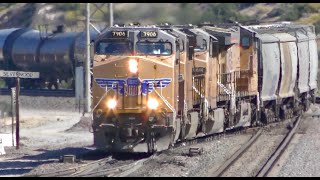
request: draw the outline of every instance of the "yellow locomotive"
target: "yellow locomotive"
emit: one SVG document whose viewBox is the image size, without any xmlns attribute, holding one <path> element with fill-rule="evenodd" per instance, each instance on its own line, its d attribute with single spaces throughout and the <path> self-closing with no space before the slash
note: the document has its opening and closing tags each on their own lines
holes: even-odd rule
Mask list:
<svg viewBox="0 0 320 180">
<path fill-rule="evenodd" d="M 171 142 L 171 135 L 174 130 L 174 118 L 176 115 L 177 103 L 176 99 L 178 90 L 178 82 L 176 74 L 179 68 L 179 59 L 177 58 L 179 54 L 175 37 L 155 27 L 139 28 L 111 28 L 102 35 L 96 41 L 93 72 L 94 76 L 93 88 L 93 103 L 96 107 L 94 109 L 94 122 L 93 126 L 95 133 L 94 143 L 99 147 L 103 147 L 115 151 L 151 152 L 156 150 L 160 151 L 167 148 Z"/>
<path fill-rule="evenodd" d="M 318 57 L 313 26 L 277 23 L 270 25 L 244 26 L 236 24 L 225 24 L 221 25 L 205 24 L 197 27 L 190 25 L 174 25 L 113 27 L 108 29 L 95 40 L 95 49 L 93 67 L 93 118 L 94 144 L 99 148 L 105 148 L 109 151 L 118 152 L 152 152 L 166 150 L 173 144 L 177 142 L 222 132 L 229 129 L 260 125 L 289 118 L 308 109 L 310 102 L 314 102 L 314 94 L 317 83 L 316 79 Z"/>
</svg>

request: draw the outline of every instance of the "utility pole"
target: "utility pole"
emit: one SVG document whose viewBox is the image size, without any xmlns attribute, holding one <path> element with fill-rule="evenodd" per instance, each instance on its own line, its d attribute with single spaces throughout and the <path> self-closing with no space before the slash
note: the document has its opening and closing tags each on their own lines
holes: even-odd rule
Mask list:
<svg viewBox="0 0 320 180">
<path fill-rule="evenodd" d="M 86 101 L 85 106 L 85 112 L 90 112 L 91 110 L 91 86 L 91 73 L 90 49 L 90 34 L 89 30 L 90 26 L 90 4 L 88 3 L 86 3 L 86 53 L 85 72 L 85 97 Z"/>
<path fill-rule="evenodd" d="M 20 129 L 19 125 L 20 127 L 19 112 L 19 101 L 20 85 L 20 79 L 18 76 L 16 79 L 16 149 L 19 149 L 19 146 L 20 142 L 19 144 L 20 137 L 19 130 L 20 132 L 19 127 Z"/>
<path fill-rule="evenodd" d="M 100 34 L 102 32 L 107 28 L 107 25 L 104 29 L 100 30 L 97 28 L 91 23 L 96 22 L 99 20 L 93 18 L 95 14 L 98 11 L 102 12 L 105 16 L 103 17 L 107 17 L 107 13 L 105 12 L 103 8 L 106 3 L 86 3 L 86 17 L 85 22 L 86 42 L 86 59 L 84 64 L 85 80 L 85 104 L 84 111 L 88 113 L 89 112 L 91 112 L 91 74 L 90 45 L 91 47 L 90 41 L 91 43 L 90 36 L 90 26 L 97 32 Z M 114 22 L 113 21 L 113 3 L 109 3 L 109 26 L 112 27 Z M 90 11 L 90 5 L 93 5 L 93 9 L 91 13 Z M 107 21 L 102 19 L 98 22 L 105 22 Z"/>
<path fill-rule="evenodd" d="M 110 12 L 109 16 L 110 20 L 109 22 L 110 22 L 109 26 L 112 27 L 113 25 L 113 3 L 109 3 L 109 14 Z"/>
</svg>

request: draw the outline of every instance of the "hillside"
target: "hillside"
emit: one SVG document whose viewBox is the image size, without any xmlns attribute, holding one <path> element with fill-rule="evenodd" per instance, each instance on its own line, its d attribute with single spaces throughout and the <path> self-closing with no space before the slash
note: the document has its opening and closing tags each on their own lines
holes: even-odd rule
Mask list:
<svg viewBox="0 0 320 180">
<path fill-rule="evenodd" d="M 174 3 L 170 4 L 164 3 L 114 3 L 114 23 L 127 24 L 133 22 L 139 22 L 142 24 L 150 24 L 166 22 L 174 24 L 184 24 L 189 23 L 196 24 L 204 22 L 211 22 L 215 23 L 220 22 L 237 21 L 241 23 L 248 22 L 270 22 L 283 20 L 314 24 L 318 33 L 320 30 L 320 4 L 316 3 L 225 3 Z M 47 24 L 53 27 L 59 24 L 64 24 L 68 30 L 80 30 L 84 28 L 85 10 L 85 3 L 74 3 L 0 3 L 0 28 L 25 27 L 39 28 L 39 25 Z M 102 20 L 101 27 L 108 24 L 109 19 L 107 2 L 102 8 L 106 13 L 99 11 L 95 13 L 93 19 Z"/>
</svg>

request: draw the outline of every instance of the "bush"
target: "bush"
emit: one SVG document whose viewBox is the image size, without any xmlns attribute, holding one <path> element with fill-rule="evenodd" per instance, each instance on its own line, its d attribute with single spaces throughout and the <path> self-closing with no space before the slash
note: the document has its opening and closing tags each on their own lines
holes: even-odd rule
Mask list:
<svg viewBox="0 0 320 180">
<path fill-rule="evenodd" d="M 2 79 L 0 79 L 0 88 L 4 88 L 5 86 L 5 81 Z"/>
<path fill-rule="evenodd" d="M 72 11 L 79 10 L 81 5 L 79 4 L 81 3 L 56 3 L 57 10 L 58 9 L 62 11 L 69 11 L 74 10 Z"/>
<path fill-rule="evenodd" d="M 202 21 L 208 21 L 214 23 L 223 23 L 232 21 L 236 21 L 240 22 L 245 21 L 249 19 L 249 17 L 241 15 L 239 12 L 239 10 L 241 7 L 242 6 L 238 3 L 215 3 L 211 4 L 207 11 L 202 15 Z"/>
<path fill-rule="evenodd" d="M 317 22 L 313 24 L 315 26 L 315 30 L 316 34 L 319 34 L 320 32 L 320 20 L 318 21 Z M 320 56 L 320 53 L 318 53 L 319 54 Z"/>
</svg>

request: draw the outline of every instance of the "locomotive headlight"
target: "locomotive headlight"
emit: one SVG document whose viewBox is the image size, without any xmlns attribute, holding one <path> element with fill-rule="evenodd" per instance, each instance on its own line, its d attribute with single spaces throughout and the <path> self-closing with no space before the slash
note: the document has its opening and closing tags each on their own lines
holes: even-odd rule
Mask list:
<svg viewBox="0 0 320 180">
<path fill-rule="evenodd" d="M 116 100 L 112 99 L 110 99 L 107 103 L 107 107 L 111 109 L 114 109 L 115 108 L 117 104 Z"/>
<path fill-rule="evenodd" d="M 155 108 L 156 110 L 159 104 L 157 100 L 153 98 L 150 98 L 147 103 L 148 108 L 153 109 L 154 110 Z"/>
<path fill-rule="evenodd" d="M 133 59 L 130 59 L 129 62 L 129 69 L 131 73 L 137 73 L 138 69 L 138 64 L 137 60 Z"/>
</svg>

